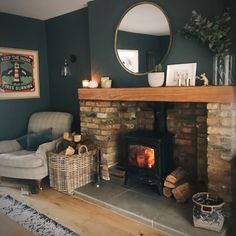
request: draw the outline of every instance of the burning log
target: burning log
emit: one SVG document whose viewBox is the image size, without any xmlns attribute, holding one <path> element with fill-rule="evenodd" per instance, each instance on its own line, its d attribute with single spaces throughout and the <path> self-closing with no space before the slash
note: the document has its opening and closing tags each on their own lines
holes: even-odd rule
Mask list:
<svg viewBox="0 0 236 236">
<path fill-rule="evenodd" d="M 172 190 L 173 195 L 177 202 L 182 203 L 183 203 L 190 198 L 193 194 L 193 190 L 192 186 L 188 183 L 187 182 L 185 183 L 180 185 Z"/>
<path fill-rule="evenodd" d="M 151 168 L 153 167 L 155 162 L 155 158 L 154 149 L 150 148 L 141 148 L 137 149 L 137 151 L 135 159 L 137 161 L 137 165 L 140 167 L 146 167 Z"/>
</svg>

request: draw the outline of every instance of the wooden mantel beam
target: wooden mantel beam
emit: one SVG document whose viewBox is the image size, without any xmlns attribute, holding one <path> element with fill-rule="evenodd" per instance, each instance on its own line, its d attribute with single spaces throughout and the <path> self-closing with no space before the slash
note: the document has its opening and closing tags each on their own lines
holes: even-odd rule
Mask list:
<svg viewBox="0 0 236 236">
<path fill-rule="evenodd" d="M 80 100 L 87 100 L 110 101 L 151 101 L 155 102 L 159 101 L 162 102 L 192 102 L 215 103 L 235 103 L 236 91 L 236 86 L 196 86 L 192 87 L 166 87 L 152 88 L 148 87 L 140 88 L 100 88 L 92 89 L 78 88 L 78 96 Z"/>
</svg>

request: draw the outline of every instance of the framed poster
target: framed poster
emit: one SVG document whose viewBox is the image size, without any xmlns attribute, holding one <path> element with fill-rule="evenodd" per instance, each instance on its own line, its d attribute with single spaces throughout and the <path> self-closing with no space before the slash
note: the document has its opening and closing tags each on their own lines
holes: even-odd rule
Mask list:
<svg viewBox="0 0 236 236">
<path fill-rule="evenodd" d="M 129 70 L 135 73 L 139 72 L 139 51 L 137 50 L 122 49 L 118 49 L 118 54 L 121 61 L 124 66 Z"/>
<path fill-rule="evenodd" d="M 39 74 L 38 55 L 38 51 L 33 50 L 29 50 L 9 48 L 0 48 L 0 99 L 21 99 L 38 98 L 40 97 Z"/>
<path fill-rule="evenodd" d="M 180 64 L 168 65 L 167 67 L 166 86 L 178 86 L 178 81 L 182 81 L 180 86 L 182 86 L 182 84 L 185 84 L 185 80 L 190 80 L 190 86 L 195 86 L 196 74 L 197 63 L 188 63 L 184 64 Z"/>
</svg>

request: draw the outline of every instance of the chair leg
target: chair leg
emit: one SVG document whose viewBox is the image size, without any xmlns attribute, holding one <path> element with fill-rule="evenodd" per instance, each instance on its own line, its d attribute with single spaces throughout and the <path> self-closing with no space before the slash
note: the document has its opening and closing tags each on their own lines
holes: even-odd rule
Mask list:
<svg viewBox="0 0 236 236">
<path fill-rule="evenodd" d="M 37 189 L 40 190 L 42 190 L 42 185 L 41 187 L 42 179 L 36 179 L 35 181 Z"/>
</svg>

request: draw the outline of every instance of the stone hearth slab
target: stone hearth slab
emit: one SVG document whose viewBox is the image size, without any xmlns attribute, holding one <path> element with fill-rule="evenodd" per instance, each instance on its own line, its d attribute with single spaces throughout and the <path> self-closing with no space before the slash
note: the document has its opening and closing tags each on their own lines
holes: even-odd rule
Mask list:
<svg viewBox="0 0 236 236">
<path fill-rule="evenodd" d="M 110 181 L 103 181 L 99 188 L 98 188 L 92 183 L 80 188 L 76 189 L 75 194 L 79 197 L 90 202 L 94 203 L 112 210 L 118 213 L 154 228 L 159 229 L 171 235 L 178 236 L 222 236 L 226 235 L 226 229 L 225 225 L 220 233 L 193 227 L 192 218 L 192 202 L 190 201 L 184 204 L 177 204 L 174 199 L 166 199 L 161 196 L 153 189 L 148 186 L 130 182 L 126 185 L 119 179 L 113 179 Z"/>
</svg>

